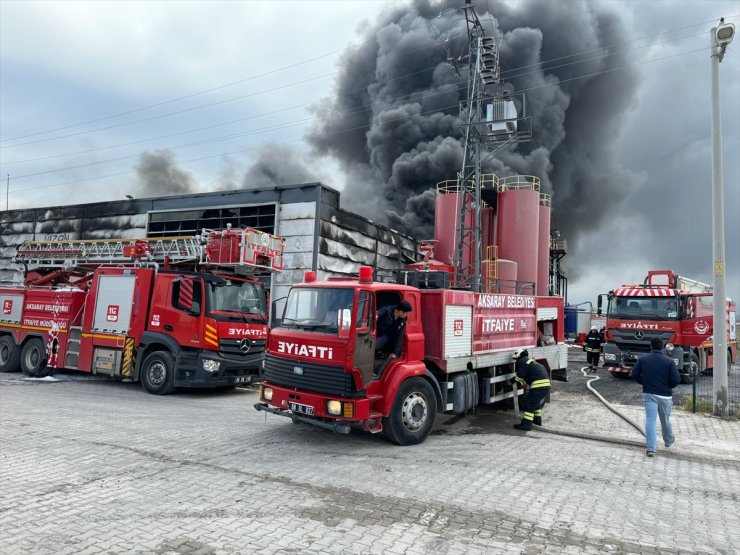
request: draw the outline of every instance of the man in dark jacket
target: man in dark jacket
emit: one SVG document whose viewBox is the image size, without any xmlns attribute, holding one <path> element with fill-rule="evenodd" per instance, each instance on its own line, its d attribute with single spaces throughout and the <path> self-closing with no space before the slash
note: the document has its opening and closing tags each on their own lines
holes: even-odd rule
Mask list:
<svg viewBox="0 0 740 555">
<path fill-rule="evenodd" d="M 528 350 L 516 349 L 513 355 L 516 373 L 514 379 L 526 389 L 528 390 L 524 414 L 521 423 L 514 425 L 514 428 L 525 431 L 531 430 L 533 424 L 542 426 L 542 409 L 551 385 L 547 370 L 544 366 L 529 358 Z"/>
<path fill-rule="evenodd" d="M 402 301 L 398 304 L 383 306 L 378 310 L 376 335 L 374 373 L 375 378 L 380 376 L 388 363 L 400 356 L 402 350 L 404 329 L 406 325 L 408 315 L 412 310 L 411 304 L 407 301 Z"/>
<path fill-rule="evenodd" d="M 597 331 L 597 326 L 593 325 L 585 339 L 584 348 L 587 354 L 587 363 L 591 372 L 597 372 L 599 360 L 602 348 L 603 338 L 601 334 Z"/>
<path fill-rule="evenodd" d="M 663 343 L 660 338 L 652 338 L 651 343 L 652 352 L 639 358 L 632 371 L 632 377 L 643 386 L 643 395 L 646 418 L 645 432 L 646 436 L 646 453 L 648 457 L 653 457 L 657 448 L 656 423 L 656 412 L 660 419 L 662 435 L 666 447 L 670 447 L 674 440 L 671 421 L 672 391 L 680 382 L 680 377 L 675 361 L 662 353 Z"/>
</svg>

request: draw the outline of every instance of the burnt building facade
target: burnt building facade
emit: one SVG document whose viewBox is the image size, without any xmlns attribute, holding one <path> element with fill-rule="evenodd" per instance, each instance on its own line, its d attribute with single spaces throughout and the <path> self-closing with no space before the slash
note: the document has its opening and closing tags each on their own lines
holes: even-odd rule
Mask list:
<svg viewBox="0 0 740 555">
<path fill-rule="evenodd" d="M 319 279 L 334 276 L 356 274 L 360 265 L 369 265 L 382 270 L 394 270 L 417 259 L 417 243 L 415 239 L 340 208 L 340 192 L 319 183 L 309 183 L 268 188 L 225 191 L 18 210 L 0 212 L 0 282 L 18 282 L 22 280 L 22 268 L 12 262 L 17 247 L 25 241 L 54 241 L 117 238 L 147 238 L 198 235 L 202 229 L 243 228 L 250 227 L 283 237 L 286 241 L 283 271 L 272 275 L 268 284 L 273 299 L 284 298 L 291 284 L 302 280 L 305 270 L 316 270 Z"/>
</svg>

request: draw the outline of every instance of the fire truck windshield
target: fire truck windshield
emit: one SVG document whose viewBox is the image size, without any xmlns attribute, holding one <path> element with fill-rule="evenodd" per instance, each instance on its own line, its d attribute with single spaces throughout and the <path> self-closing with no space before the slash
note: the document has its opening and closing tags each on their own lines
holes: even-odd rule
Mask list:
<svg viewBox="0 0 740 555">
<path fill-rule="evenodd" d="M 207 291 L 209 310 L 213 312 L 238 312 L 244 314 L 265 315 L 265 303 L 261 288 L 258 284 L 236 280 L 225 279 L 208 284 Z"/>
<path fill-rule="evenodd" d="M 338 312 L 344 309 L 353 307 L 354 290 L 345 288 L 314 288 L 294 287 L 290 291 L 286 304 L 281 326 L 283 327 L 304 329 L 324 333 L 337 333 Z"/>
<path fill-rule="evenodd" d="M 608 317 L 613 318 L 629 320 L 677 320 L 679 314 L 677 301 L 676 297 L 621 297 L 617 296 L 610 299 L 608 307 Z"/>
</svg>

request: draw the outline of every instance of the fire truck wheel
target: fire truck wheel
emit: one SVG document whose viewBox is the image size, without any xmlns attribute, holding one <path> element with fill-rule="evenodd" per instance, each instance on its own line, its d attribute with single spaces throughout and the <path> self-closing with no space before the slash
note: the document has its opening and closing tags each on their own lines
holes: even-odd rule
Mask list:
<svg viewBox="0 0 740 555">
<path fill-rule="evenodd" d="M 422 443 L 430 433 L 434 424 L 436 416 L 436 397 L 430 384 L 422 378 L 411 378 L 402 383 L 397 394 L 390 414 L 385 420 L 384 429 L 389 440 L 400 445 L 412 445 Z"/>
<path fill-rule="evenodd" d="M 682 384 L 691 384 L 695 376 L 698 377 L 699 375 L 699 360 L 696 354 L 691 353 L 689 360 L 689 363 L 686 368 L 687 372 L 686 374 L 682 373 L 680 375 L 680 380 Z"/>
<path fill-rule="evenodd" d="M 151 394 L 162 395 L 171 393 L 174 389 L 174 368 L 171 358 L 167 352 L 158 351 L 150 354 L 146 357 L 142 365 L 140 378 L 143 389 Z"/>
<path fill-rule="evenodd" d="M 0 372 L 18 372 L 20 369 L 20 361 L 21 351 L 11 336 L 7 335 L 0 337 Z"/>
<path fill-rule="evenodd" d="M 46 352 L 44 344 L 39 338 L 33 338 L 26 342 L 22 349 L 20 357 L 20 363 L 22 371 L 29 377 L 43 377 L 47 376 L 51 373 L 51 369 L 47 367 Z"/>
</svg>

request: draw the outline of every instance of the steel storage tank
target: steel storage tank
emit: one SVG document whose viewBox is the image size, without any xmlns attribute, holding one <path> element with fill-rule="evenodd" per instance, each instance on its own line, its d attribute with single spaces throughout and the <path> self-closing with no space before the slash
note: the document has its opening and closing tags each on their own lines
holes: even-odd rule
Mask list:
<svg viewBox="0 0 740 555">
<path fill-rule="evenodd" d="M 499 288 L 498 292 L 506 294 L 516 294 L 517 268 L 517 264 L 515 261 L 503 259 L 499 259 L 497 262 L 498 272 L 498 284 Z"/>
<path fill-rule="evenodd" d="M 496 227 L 497 231 L 498 253 L 500 258 L 517 262 L 517 278 L 519 282 L 519 293 L 534 295 L 536 290 L 531 287 L 522 287 L 522 282 L 537 283 L 538 274 L 539 206 L 540 195 L 539 190 L 539 178 L 532 176 L 511 176 L 499 180 L 497 223 Z"/>
<path fill-rule="evenodd" d="M 570 306 L 566 306 L 564 309 L 564 332 L 567 337 L 575 337 L 577 330 L 577 320 L 578 308 Z"/>
<path fill-rule="evenodd" d="M 481 209 L 481 234 L 482 252 L 485 260 L 487 257 L 487 247 L 494 244 L 493 239 L 493 209 L 489 207 L 485 207 Z"/>
<path fill-rule="evenodd" d="M 536 294 L 540 296 L 545 296 L 549 294 L 549 275 L 550 253 L 550 230 L 551 196 L 548 194 L 540 194 L 539 215 L 538 243 L 537 279 L 536 290 Z"/>
<path fill-rule="evenodd" d="M 456 246 L 457 224 L 462 196 L 458 192 L 457 182 L 451 180 L 438 183 L 435 201 L 435 215 L 434 238 L 438 243 L 434 251 L 434 258 L 444 263 L 454 265 L 454 257 Z M 472 209 L 468 209 L 466 213 L 466 227 L 471 227 L 473 219 Z M 464 260 L 465 266 L 471 262 L 470 253 L 466 253 Z"/>
</svg>

